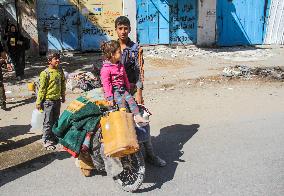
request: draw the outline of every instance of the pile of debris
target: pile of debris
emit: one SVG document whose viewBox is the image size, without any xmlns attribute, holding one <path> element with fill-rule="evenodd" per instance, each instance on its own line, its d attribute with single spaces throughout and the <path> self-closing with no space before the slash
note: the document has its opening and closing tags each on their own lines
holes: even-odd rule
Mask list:
<svg viewBox="0 0 284 196">
<path fill-rule="evenodd" d="M 226 77 L 236 78 L 251 79 L 254 77 L 258 77 L 265 78 L 280 80 L 284 80 L 284 67 L 269 67 L 259 68 L 261 67 L 251 68 L 250 67 L 243 65 L 237 65 L 233 67 L 227 67 L 223 69 L 222 75 Z"/>
<path fill-rule="evenodd" d="M 81 72 L 77 73 L 73 73 L 69 74 L 66 76 L 67 80 L 66 86 L 68 87 L 66 88 L 72 91 L 76 88 L 79 88 L 84 91 L 89 91 L 96 88 L 101 88 L 101 82 L 99 77 L 97 76 L 96 76 L 90 72 Z"/>
<path fill-rule="evenodd" d="M 193 57 L 200 57 L 198 56 L 218 58 L 235 61 L 250 61 L 263 60 L 269 57 L 273 56 L 271 50 L 263 48 L 256 49 L 253 47 L 242 47 L 210 48 L 199 48 L 195 46 L 187 46 L 183 48 L 180 47 L 176 48 L 172 48 L 164 46 L 151 46 L 147 47 L 144 47 L 144 58 L 165 59 L 180 58 L 187 59 Z"/>
</svg>

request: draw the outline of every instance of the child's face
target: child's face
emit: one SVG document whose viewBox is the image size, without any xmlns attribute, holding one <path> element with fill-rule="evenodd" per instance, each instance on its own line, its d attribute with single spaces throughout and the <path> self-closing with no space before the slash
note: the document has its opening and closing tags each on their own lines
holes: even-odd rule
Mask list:
<svg viewBox="0 0 284 196">
<path fill-rule="evenodd" d="M 117 25 L 116 30 L 118 36 L 120 40 L 124 40 L 128 39 L 128 34 L 129 34 L 131 29 L 129 29 L 131 28 L 127 25 L 120 24 L 122 25 Z"/>
<path fill-rule="evenodd" d="M 52 68 L 57 68 L 60 62 L 60 59 L 58 57 L 54 57 L 50 60 L 52 61 L 49 61 L 49 66 Z"/>
<path fill-rule="evenodd" d="M 11 26 L 11 30 L 10 28 L 11 32 L 16 32 L 16 28 L 13 26 Z"/>
<path fill-rule="evenodd" d="M 119 47 L 113 55 L 112 53 L 112 59 L 110 60 L 114 63 L 116 63 L 121 60 L 121 50 Z"/>
</svg>

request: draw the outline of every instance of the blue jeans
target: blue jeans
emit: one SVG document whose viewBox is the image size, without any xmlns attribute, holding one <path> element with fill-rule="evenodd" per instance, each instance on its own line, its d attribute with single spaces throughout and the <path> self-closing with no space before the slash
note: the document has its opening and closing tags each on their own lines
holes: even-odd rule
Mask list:
<svg viewBox="0 0 284 196">
<path fill-rule="evenodd" d="M 127 107 L 126 103 L 127 103 L 131 112 L 135 115 L 139 114 L 139 108 L 137 104 L 132 96 L 129 92 L 125 90 L 126 89 L 122 87 L 118 89 L 116 87 L 114 90 L 114 99 L 119 108 L 125 108 Z"/>
</svg>

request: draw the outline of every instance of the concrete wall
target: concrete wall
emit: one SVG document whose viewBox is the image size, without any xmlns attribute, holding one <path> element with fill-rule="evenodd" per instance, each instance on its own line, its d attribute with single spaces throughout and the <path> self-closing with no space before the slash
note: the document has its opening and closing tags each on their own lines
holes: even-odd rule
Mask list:
<svg viewBox="0 0 284 196">
<path fill-rule="evenodd" d="M 38 54 L 38 36 L 36 19 L 36 15 L 34 7 L 34 5 L 29 6 L 25 3 L 19 0 L 17 5 L 18 11 L 18 19 L 20 29 L 23 35 L 31 39 L 31 46 L 30 50 L 27 51 L 27 53 L 32 54 Z M 15 0 L 0 0 L 1 9 L 0 10 L 1 11 L 0 18 L 1 31 L 3 34 L 3 29 L 4 29 L 6 25 L 6 21 L 8 18 L 11 22 L 11 23 L 16 25 L 16 20 L 17 22 L 16 15 Z"/>
<path fill-rule="evenodd" d="M 22 27 L 22 32 L 24 35 L 25 36 L 30 38 L 30 48 L 28 52 L 28 53 L 33 54 L 38 54 L 39 48 L 37 24 L 36 13 L 35 5 L 32 5 L 30 6 L 25 3 L 21 2 L 23 3 L 19 3 L 19 8 L 20 12 L 19 15 L 19 22 L 21 29 Z"/>
<path fill-rule="evenodd" d="M 264 40 L 264 44 L 280 44 L 284 45 L 284 1 L 282 0 L 271 0 L 271 4 L 268 9 L 267 12 L 266 32 L 265 38 Z"/>
<path fill-rule="evenodd" d="M 199 13 L 198 20 L 198 24 L 197 41 L 197 45 L 206 46 L 214 45 L 216 41 L 216 0 L 198 0 L 198 15 Z"/>
<path fill-rule="evenodd" d="M 123 15 L 127 16 L 130 20 L 131 24 L 131 32 L 130 32 L 129 36 L 135 43 L 137 40 L 137 30 L 136 13 L 137 12 L 136 5 L 136 0 L 123 0 Z"/>
<path fill-rule="evenodd" d="M 37 0 L 38 20 L 38 25 L 40 48 L 40 52 L 43 53 L 49 50 L 70 50 L 87 51 L 98 50 L 102 42 L 113 39 L 118 39 L 115 31 L 114 22 L 117 17 L 123 14 L 123 0 L 88 0 L 90 1 L 82 0 L 57 0 L 55 1 Z"/>
</svg>

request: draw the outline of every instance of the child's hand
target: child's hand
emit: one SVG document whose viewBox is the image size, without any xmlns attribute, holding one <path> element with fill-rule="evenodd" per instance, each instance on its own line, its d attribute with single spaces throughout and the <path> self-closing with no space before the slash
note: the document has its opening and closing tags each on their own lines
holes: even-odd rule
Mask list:
<svg viewBox="0 0 284 196">
<path fill-rule="evenodd" d="M 66 99 L 65 100 L 65 96 L 62 96 L 61 101 L 63 103 L 65 103 Z"/>
<path fill-rule="evenodd" d="M 114 101 L 107 101 L 108 105 L 110 106 L 114 106 Z"/>
<path fill-rule="evenodd" d="M 41 104 L 36 104 L 36 109 L 40 111 L 42 109 Z"/>
</svg>

